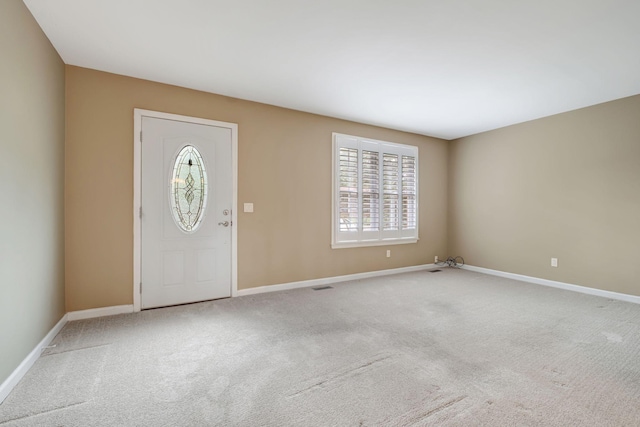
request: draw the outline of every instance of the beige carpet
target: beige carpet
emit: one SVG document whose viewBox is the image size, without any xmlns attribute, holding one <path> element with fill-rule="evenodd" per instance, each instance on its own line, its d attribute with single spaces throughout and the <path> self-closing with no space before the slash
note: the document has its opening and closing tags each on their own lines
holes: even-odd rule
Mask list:
<svg viewBox="0 0 640 427">
<path fill-rule="evenodd" d="M 640 426 L 640 306 L 466 271 L 447 269 L 439 273 L 420 272 L 338 284 L 327 290 L 302 289 L 223 300 L 69 323 L 0 408 L 0 426 L 421 426 L 426 425 L 459 426 Z"/>
</svg>

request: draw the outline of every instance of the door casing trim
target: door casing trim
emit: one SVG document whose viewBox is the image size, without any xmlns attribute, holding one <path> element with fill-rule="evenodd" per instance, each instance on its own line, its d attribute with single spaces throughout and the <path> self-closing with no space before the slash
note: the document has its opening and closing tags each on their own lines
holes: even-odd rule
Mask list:
<svg viewBox="0 0 640 427">
<path fill-rule="evenodd" d="M 142 118 L 147 117 L 163 119 L 227 128 L 231 130 L 232 154 L 232 213 L 231 218 L 232 224 L 231 235 L 231 296 L 235 297 L 238 293 L 237 286 L 237 218 L 238 182 L 238 124 L 225 122 L 142 109 L 134 108 L 134 135 L 133 200 L 133 255 L 134 259 L 133 284 L 133 311 L 138 313 L 141 309 L 141 221 L 140 215 L 141 203 L 141 174 L 142 148 L 141 144 Z"/>
</svg>

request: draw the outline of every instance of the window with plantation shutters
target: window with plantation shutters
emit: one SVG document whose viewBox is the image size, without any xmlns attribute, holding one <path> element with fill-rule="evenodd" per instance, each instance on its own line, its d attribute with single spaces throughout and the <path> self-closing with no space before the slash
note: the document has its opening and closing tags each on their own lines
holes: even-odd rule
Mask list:
<svg viewBox="0 0 640 427">
<path fill-rule="evenodd" d="M 332 247 L 336 248 L 407 243 L 415 243 L 418 239 L 418 151 L 416 147 L 340 134 L 333 134 L 333 213 Z"/>
</svg>

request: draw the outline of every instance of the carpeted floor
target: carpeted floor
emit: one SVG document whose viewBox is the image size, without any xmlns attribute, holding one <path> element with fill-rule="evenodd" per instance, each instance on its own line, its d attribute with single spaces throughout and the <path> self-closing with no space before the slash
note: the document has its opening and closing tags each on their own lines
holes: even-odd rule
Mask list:
<svg viewBox="0 0 640 427">
<path fill-rule="evenodd" d="M 419 272 L 337 284 L 326 290 L 299 289 L 148 311 L 69 323 L 0 407 L 0 426 L 422 426 L 426 425 L 451 426 L 640 426 L 640 306 L 466 271 L 446 269 L 440 273 Z"/>
</svg>

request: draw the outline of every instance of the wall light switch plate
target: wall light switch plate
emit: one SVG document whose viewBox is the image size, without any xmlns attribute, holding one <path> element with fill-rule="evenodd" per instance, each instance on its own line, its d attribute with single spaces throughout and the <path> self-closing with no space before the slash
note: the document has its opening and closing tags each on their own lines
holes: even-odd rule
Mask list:
<svg viewBox="0 0 640 427">
<path fill-rule="evenodd" d="M 551 258 L 551 266 L 554 267 L 558 267 L 558 259 L 556 258 Z"/>
<path fill-rule="evenodd" d="M 252 213 L 254 212 L 254 208 L 253 203 L 244 203 L 244 207 L 243 211 L 246 213 Z"/>
</svg>

